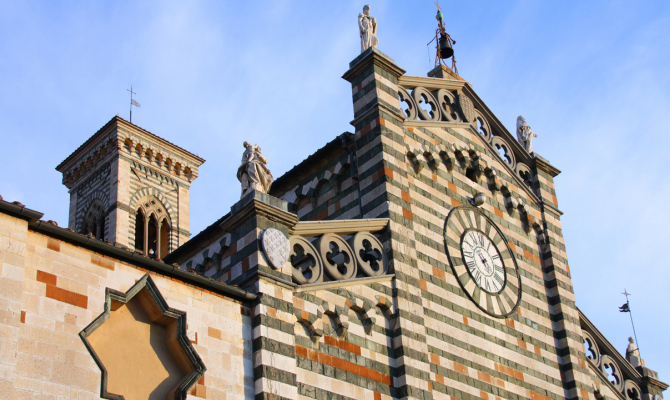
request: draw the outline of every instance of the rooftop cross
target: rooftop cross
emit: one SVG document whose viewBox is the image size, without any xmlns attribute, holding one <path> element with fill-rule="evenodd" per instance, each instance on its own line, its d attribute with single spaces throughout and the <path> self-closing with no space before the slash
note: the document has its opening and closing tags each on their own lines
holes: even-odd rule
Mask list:
<svg viewBox="0 0 670 400">
<path fill-rule="evenodd" d="M 130 121 L 132 124 L 132 107 L 133 105 L 139 108 L 141 106 L 138 102 L 133 99 L 133 94 L 137 94 L 132 90 L 132 84 L 130 89 L 127 89 L 127 91 L 129 91 L 131 95 L 130 106 Z"/>
</svg>

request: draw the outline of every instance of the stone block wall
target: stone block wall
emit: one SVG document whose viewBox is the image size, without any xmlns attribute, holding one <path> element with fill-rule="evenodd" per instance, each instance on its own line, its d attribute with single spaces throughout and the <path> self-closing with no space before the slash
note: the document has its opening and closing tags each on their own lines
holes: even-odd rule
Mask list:
<svg viewBox="0 0 670 400">
<path fill-rule="evenodd" d="M 361 284 L 345 288 L 318 290 L 293 294 L 293 307 L 296 318 L 295 329 L 295 349 L 297 369 L 296 379 L 299 393 L 304 398 L 383 399 L 399 398 L 398 393 L 394 389 L 393 377 L 397 375 L 396 355 L 394 345 L 396 318 L 392 303 L 392 286 L 390 282 L 365 285 Z"/>
<path fill-rule="evenodd" d="M 170 252 L 190 239 L 189 191 L 192 181 L 197 178 L 199 167 L 204 160 L 116 116 L 89 139 L 56 168 L 63 173 L 63 182 L 71 192 L 70 214 L 67 226 L 81 232 L 84 217 L 92 201 L 99 200 L 103 205 L 105 218 L 104 239 L 114 243 L 118 243 L 133 249 L 135 244 L 135 216 L 138 200 L 147 195 L 152 195 L 159 199 L 170 214 L 170 236 L 167 244 Z"/>
<path fill-rule="evenodd" d="M 389 217 L 391 221 L 386 246 L 397 279 L 391 296 L 398 318 L 393 335 L 393 353 L 385 365 L 393 381 L 389 389 L 378 393 L 399 398 L 444 399 L 505 398 L 532 399 L 593 398 L 591 376 L 587 367 L 561 228 L 553 178 L 559 171 L 542 161 L 536 162 L 530 182 L 525 182 L 483 137 L 475 124 L 406 124 L 397 102 L 398 78 L 402 71 L 375 50 L 353 62 L 352 68 L 344 77 L 352 83 L 355 137 L 364 217 Z M 444 247 L 444 224 L 449 211 L 468 202 L 478 191 L 485 194 L 485 203 L 479 208 L 502 229 L 517 260 L 523 284 L 522 300 L 517 312 L 503 319 L 486 315 L 465 295 L 452 271 Z M 306 385 L 305 379 L 322 384 L 330 379 L 333 371 L 318 359 L 328 357 L 337 345 L 348 346 L 329 337 L 324 326 L 323 339 L 296 327 L 296 352 L 301 395 L 319 399 L 319 385 Z M 301 203 L 293 193 L 316 181 L 340 161 L 334 154 L 326 166 L 302 177 L 298 185 L 278 195 L 297 206 Z M 300 215 L 301 219 L 339 219 L 326 207 Z M 349 392 L 360 396 L 370 382 L 352 377 Z M 321 296 L 304 299 L 299 295 L 303 305 L 313 309 L 325 300 Z M 319 204 L 330 204 L 336 201 L 334 193 L 323 192 Z M 327 351 L 321 355 L 314 347 L 315 340 Z M 473 96 L 467 87 L 460 92 Z M 359 337 L 346 338 L 359 343 Z"/>
<path fill-rule="evenodd" d="M 308 170 L 303 172 L 303 177 L 291 183 L 289 188 L 272 189 L 272 194 L 290 204 L 289 209 L 297 215 L 300 220 L 350 219 L 359 217 L 358 200 L 358 192 L 356 182 L 356 178 L 351 176 L 351 166 L 348 154 L 338 150 L 329 155 L 325 166 L 318 167 L 310 166 Z"/>
<path fill-rule="evenodd" d="M 2 320 L 0 327 L 0 399 L 40 398 L 45 399 L 96 399 L 100 397 L 101 372 L 78 335 L 89 323 L 103 312 L 106 288 L 125 292 L 148 272 L 170 307 L 186 312 L 188 337 L 207 368 L 204 377 L 191 389 L 192 398 L 249 399 L 254 397 L 253 383 L 251 309 L 238 301 L 203 289 L 187 282 L 166 277 L 70 243 L 29 229 L 25 220 L 0 212 L 0 313 Z"/>
<path fill-rule="evenodd" d="M 128 223 L 127 235 L 122 243 L 134 249 L 135 244 L 135 214 L 138 207 L 138 201 L 148 195 L 157 197 L 163 204 L 170 214 L 171 230 L 169 243 L 170 251 L 174 251 L 179 245 L 187 241 L 190 235 L 188 231 L 188 220 L 180 219 L 180 209 L 184 210 L 182 204 L 178 204 L 178 193 L 181 185 L 174 179 L 121 155 L 119 156 L 131 170 L 126 174 L 129 180 L 128 184 L 129 190 L 124 197 L 128 197 L 128 206 L 131 211 L 127 213 Z"/>
</svg>

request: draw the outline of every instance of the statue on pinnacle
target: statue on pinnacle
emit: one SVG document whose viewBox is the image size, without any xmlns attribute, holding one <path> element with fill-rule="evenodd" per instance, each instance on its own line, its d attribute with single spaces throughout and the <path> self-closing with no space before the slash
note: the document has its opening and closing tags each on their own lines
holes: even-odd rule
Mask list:
<svg viewBox="0 0 670 400">
<path fill-rule="evenodd" d="M 245 150 L 239 167 L 237 173 L 237 177 L 241 183 L 241 199 L 247 194 L 255 190 L 265 193 L 269 192 L 271 185 L 273 181 L 273 177 L 270 171 L 267 167 L 267 159 L 262 155 L 260 146 L 254 145 L 247 141 L 244 142 Z"/>
<path fill-rule="evenodd" d="M 358 22 L 359 30 L 361 41 L 361 53 L 365 52 L 370 47 L 376 48 L 379 42 L 379 41 L 376 35 L 377 33 L 377 23 L 375 18 L 370 15 L 370 5 L 364 5 L 363 12 L 359 14 L 358 18 Z"/>
</svg>

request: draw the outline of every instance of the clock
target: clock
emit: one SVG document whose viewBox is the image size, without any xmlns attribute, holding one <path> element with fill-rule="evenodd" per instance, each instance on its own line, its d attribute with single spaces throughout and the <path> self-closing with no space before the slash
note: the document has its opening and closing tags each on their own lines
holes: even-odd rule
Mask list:
<svg viewBox="0 0 670 400">
<path fill-rule="evenodd" d="M 516 261 L 501 230 L 479 209 L 467 206 L 453 208 L 446 219 L 444 232 L 445 248 L 452 270 L 461 287 L 466 294 L 481 310 L 494 317 L 502 318 L 511 314 L 518 308 L 521 298 L 521 279 Z"/>
</svg>

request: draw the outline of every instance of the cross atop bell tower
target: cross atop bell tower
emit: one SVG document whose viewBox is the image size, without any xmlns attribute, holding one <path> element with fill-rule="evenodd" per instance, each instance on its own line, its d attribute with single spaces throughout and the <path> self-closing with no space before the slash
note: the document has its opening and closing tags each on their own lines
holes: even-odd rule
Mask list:
<svg viewBox="0 0 670 400">
<path fill-rule="evenodd" d="M 92 235 L 97 239 L 119 244 L 154 258 L 162 258 L 189 239 L 189 191 L 192 181 L 198 177 L 198 168 L 205 160 L 117 116 L 112 119 L 55 168 L 63 174 L 63 183 L 70 191 L 70 207 L 68 227 L 80 233 Z"/>
</svg>

